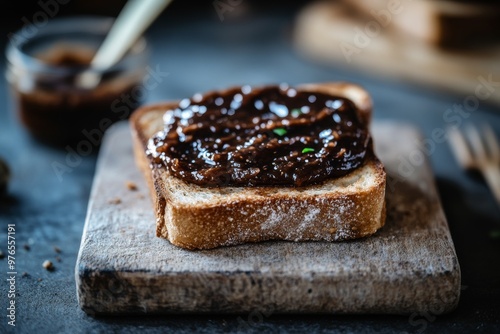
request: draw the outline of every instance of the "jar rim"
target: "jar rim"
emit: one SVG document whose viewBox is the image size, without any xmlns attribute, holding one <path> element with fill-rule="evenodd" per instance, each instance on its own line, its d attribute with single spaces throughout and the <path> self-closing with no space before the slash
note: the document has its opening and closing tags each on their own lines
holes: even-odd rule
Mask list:
<svg viewBox="0 0 500 334">
<path fill-rule="evenodd" d="M 36 31 L 30 36 L 24 32 L 25 26 L 17 31 L 8 38 L 10 39 L 6 50 L 6 58 L 9 63 L 14 66 L 32 72 L 40 72 L 57 75 L 77 74 L 83 71 L 88 71 L 102 74 L 111 71 L 123 70 L 127 68 L 136 67 L 149 52 L 148 44 L 146 39 L 143 35 L 137 40 L 126 55 L 118 62 L 114 65 L 108 68 L 102 69 L 78 66 L 78 67 L 67 66 L 63 67 L 47 63 L 22 49 L 38 39 L 54 37 L 58 35 L 75 33 L 92 35 L 105 37 L 114 22 L 115 18 L 104 16 L 74 16 L 54 19 L 39 27 L 31 26 Z M 55 38 L 53 42 L 58 41 Z"/>
</svg>

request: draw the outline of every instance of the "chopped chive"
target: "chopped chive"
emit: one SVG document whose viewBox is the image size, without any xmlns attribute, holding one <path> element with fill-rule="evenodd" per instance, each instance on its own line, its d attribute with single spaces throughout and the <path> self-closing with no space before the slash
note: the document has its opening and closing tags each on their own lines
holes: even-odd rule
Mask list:
<svg viewBox="0 0 500 334">
<path fill-rule="evenodd" d="M 282 136 L 286 134 L 287 132 L 287 130 L 283 128 L 275 128 L 277 129 L 273 129 L 273 132 L 279 136 Z"/>
<path fill-rule="evenodd" d="M 500 239 L 500 230 L 496 229 L 497 230 L 491 230 L 489 233 L 489 237 L 493 239 Z"/>
<path fill-rule="evenodd" d="M 314 148 L 311 148 L 307 147 L 303 149 L 302 151 L 303 155 L 305 153 L 310 153 L 315 151 Z"/>
</svg>

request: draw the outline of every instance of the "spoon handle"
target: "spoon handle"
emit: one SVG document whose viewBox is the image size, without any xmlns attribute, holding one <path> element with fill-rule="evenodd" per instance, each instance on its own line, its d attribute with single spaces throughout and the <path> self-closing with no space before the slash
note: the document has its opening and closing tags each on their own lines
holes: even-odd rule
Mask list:
<svg viewBox="0 0 500 334">
<path fill-rule="evenodd" d="M 132 45 L 136 41 L 163 10 L 167 6 L 171 3 L 172 0 L 129 0 L 125 6 L 113 25 L 106 38 L 94 57 L 91 63 L 91 67 L 96 68 L 109 68 L 118 62 Z"/>
</svg>

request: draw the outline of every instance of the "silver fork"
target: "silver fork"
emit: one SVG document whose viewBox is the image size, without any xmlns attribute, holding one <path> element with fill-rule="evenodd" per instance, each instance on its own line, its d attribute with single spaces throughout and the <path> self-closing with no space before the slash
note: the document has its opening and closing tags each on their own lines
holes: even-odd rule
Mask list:
<svg viewBox="0 0 500 334">
<path fill-rule="evenodd" d="M 462 167 L 466 169 L 476 169 L 481 172 L 494 195 L 497 202 L 500 204 L 500 147 L 497 139 L 491 127 L 485 124 L 482 128 L 481 134 L 478 129 L 471 125 L 466 126 L 463 134 L 457 127 L 452 127 L 448 128 L 448 136 L 450 140 L 450 145 L 454 153 L 456 158 Z"/>
</svg>

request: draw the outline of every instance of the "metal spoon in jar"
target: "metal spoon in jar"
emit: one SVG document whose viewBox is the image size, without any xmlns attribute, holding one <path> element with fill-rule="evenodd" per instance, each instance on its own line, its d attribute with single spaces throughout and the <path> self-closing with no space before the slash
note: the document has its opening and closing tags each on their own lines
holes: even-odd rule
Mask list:
<svg viewBox="0 0 500 334">
<path fill-rule="evenodd" d="M 96 69 L 101 71 L 115 65 L 126 53 L 129 49 L 158 16 L 173 0 L 129 0 L 111 28 L 106 38 L 95 55 L 90 64 L 90 70 L 85 71 L 77 77 L 75 83 L 78 87 L 86 89 L 93 89 L 98 85 L 101 79 L 101 75 L 91 69 Z"/>
</svg>

